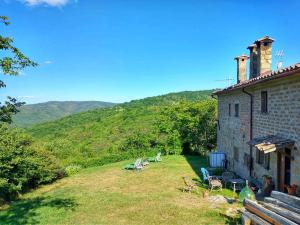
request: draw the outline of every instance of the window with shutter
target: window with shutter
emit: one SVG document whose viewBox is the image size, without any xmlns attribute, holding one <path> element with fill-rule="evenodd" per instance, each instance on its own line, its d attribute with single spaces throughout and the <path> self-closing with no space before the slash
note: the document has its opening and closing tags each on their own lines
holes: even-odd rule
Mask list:
<svg viewBox="0 0 300 225">
<path fill-rule="evenodd" d="M 267 113 L 268 111 L 268 95 L 267 91 L 262 91 L 261 94 L 261 112 L 263 113 Z"/>
</svg>

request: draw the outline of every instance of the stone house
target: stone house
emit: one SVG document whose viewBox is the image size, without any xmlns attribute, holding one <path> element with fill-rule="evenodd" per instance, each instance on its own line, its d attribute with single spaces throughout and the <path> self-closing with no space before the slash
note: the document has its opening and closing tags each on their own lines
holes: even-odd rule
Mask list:
<svg viewBox="0 0 300 225">
<path fill-rule="evenodd" d="M 284 191 L 284 185 L 296 184 L 300 185 L 300 63 L 272 71 L 272 45 L 274 40 L 267 36 L 257 40 L 247 48 L 250 50 L 250 56 L 242 55 L 235 58 L 237 62 L 237 84 L 215 92 L 214 93 L 218 100 L 218 117 L 217 140 L 218 150 L 226 153 L 226 162 L 227 168 L 233 170 L 242 177 L 249 179 L 250 177 L 261 180 L 263 175 L 267 175 L 272 176 L 276 189 Z M 250 68 L 249 79 L 247 79 L 247 61 L 249 60 Z"/>
</svg>

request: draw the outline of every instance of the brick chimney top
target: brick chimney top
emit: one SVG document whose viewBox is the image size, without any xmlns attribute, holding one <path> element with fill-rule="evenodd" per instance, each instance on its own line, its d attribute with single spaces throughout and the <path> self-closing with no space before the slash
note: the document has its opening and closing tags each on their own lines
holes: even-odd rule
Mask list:
<svg viewBox="0 0 300 225">
<path fill-rule="evenodd" d="M 246 55 L 245 54 L 238 56 L 234 58 L 237 62 L 237 83 L 240 83 L 247 80 L 247 60 L 250 58 Z"/>
<path fill-rule="evenodd" d="M 275 41 L 275 40 L 269 37 L 269 36 L 265 36 L 259 39 L 254 42 L 255 44 L 260 45 L 262 43 L 271 43 Z"/>
<path fill-rule="evenodd" d="M 255 48 L 257 48 L 257 45 L 255 43 L 250 45 L 246 48 L 249 49 L 251 51 Z"/>
<path fill-rule="evenodd" d="M 242 59 L 246 60 L 249 59 L 249 56 L 248 56 L 244 54 L 239 56 L 238 56 L 233 59 L 237 60 Z"/>
</svg>

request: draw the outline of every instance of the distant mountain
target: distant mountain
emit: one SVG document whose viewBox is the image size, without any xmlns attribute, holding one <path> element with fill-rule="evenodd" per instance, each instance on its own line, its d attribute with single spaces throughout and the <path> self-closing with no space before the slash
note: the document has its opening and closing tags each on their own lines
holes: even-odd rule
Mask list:
<svg viewBox="0 0 300 225">
<path fill-rule="evenodd" d="M 26 105 L 22 106 L 20 112 L 15 116 L 13 120 L 15 125 L 19 127 L 29 127 L 33 125 L 46 122 L 55 120 L 67 116 L 77 113 L 99 108 L 107 108 L 112 107 L 117 104 L 114 103 L 98 101 L 50 101 L 45 103 L 31 104 Z"/>
</svg>

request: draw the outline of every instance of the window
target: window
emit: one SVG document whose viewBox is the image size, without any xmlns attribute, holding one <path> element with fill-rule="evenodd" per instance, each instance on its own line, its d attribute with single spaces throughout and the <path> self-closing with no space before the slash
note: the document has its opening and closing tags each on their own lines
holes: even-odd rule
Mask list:
<svg viewBox="0 0 300 225">
<path fill-rule="evenodd" d="M 228 115 L 231 116 L 231 104 L 229 104 L 228 107 Z"/>
<path fill-rule="evenodd" d="M 261 94 L 261 112 L 263 113 L 267 113 L 268 111 L 268 95 L 267 91 L 262 91 Z"/>
<path fill-rule="evenodd" d="M 235 117 L 239 117 L 239 104 L 235 104 Z"/>
<path fill-rule="evenodd" d="M 239 151 L 237 147 L 234 147 L 234 159 L 235 161 L 239 161 Z"/>
<path fill-rule="evenodd" d="M 244 154 L 244 166 L 248 168 L 249 170 L 251 162 L 251 158 L 249 154 L 245 153 Z"/>
<path fill-rule="evenodd" d="M 256 160 L 258 164 L 262 165 L 265 169 L 269 170 L 270 166 L 270 153 L 265 154 L 264 152 L 257 149 L 256 152 L 256 159 L 258 160 Z"/>
</svg>

